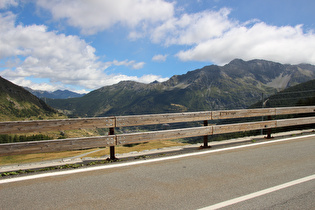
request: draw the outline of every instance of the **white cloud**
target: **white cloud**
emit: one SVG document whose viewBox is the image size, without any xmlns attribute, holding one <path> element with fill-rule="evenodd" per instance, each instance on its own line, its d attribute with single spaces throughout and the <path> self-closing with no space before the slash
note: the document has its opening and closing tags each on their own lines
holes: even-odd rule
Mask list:
<svg viewBox="0 0 315 210">
<path fill-rule="evenodd" d="M 166 77 L 164 78 L 160 76 L 156 75 L 149 74 L 151 75 L 144 75 L 141 77 L 135 80 L 136 81 L 144 83 L 149 83 L 155 81 L 162 82 L 167 80 L 170 79 Z"/>
<path fill-rule="evenodd" d="M 129 67 L 129 66 L 133 69 L 139 69 L 143 68 L 143 67 L 145 63 L 143 62 L 138 62 L 137 64 L 137 62 L 133 60 L 129 61 L 128 60 L 120 61 L 115 60 L 111 62 L 106 62 L 107 67 L 114 65 L 117 66 L 125 66 Z"/>
<path fill-rule="evenodd" d="M 151 38 L 152 42 L 167 45 L 165 46 L 178 45 L 185 46 L 186 49 L 177 53 L 177 57 L 184 61 L 201 61 L 212 62 L 218 64 L 224 64 L 236 58 L 247 60 L 259 58 L 284 63 L 296 64 L 299 63 L 308 63 L 315 64 L 315 34 L 312 32 L 304 33 L 302 25 L 292 26 L 272 26 L 258 20 L 249 20 L 243 24 L 228 17 L 232 10 L 225 8 L 215 11 L 208 10 L 191 14 L 183 14 L 179 17 L 174 17 L 166 21 L 152 31 Z"/>
<path fill-rule="evenodd" d="M 160 54 L 156 55 L 152 57 L 152 61 L 161 62 L 165 62 L 168 55 L 165 55 Z"/>
<path fill-rule="evenodd" d="M 167 80 L 170 79 L 166 77 L 166 78 L 161 77 L 161 76 L 149 74 L 150 75 L 144 75 L 141 77 L 132 76 L 120 75 L 112 75 L 107 79 L 106 83 L 108 83 L 108 85 L 115 84 L 121 81 L 125 81 L 130 80 L 143 83 L 151 83 L 149 82 L 157 81 L 162 82 Z"/>
<path fill-rule="evenodd" d="M 54 85 L 46 83 L 35 83 L 30 80 L 26 79 L 22 77 L 18 77 L 11 80 L 11 81 L 16 84 L 23 87 L 29 87 L 35 90 L 52 91 L 50 90 L 64 89 L 64 87 L 60 84 L 54 84 Z"/>
<path fill-rule="evenodd" d="M 232 10 L 228 8 L 222 8 L 218 10 L 207 10 L 189 14 L 179 8 L 175 8 L 176 3 L 171 3 L 164 0 L 126 0 L 122 1 L 100 0 L 89 1 L 81 0 L 61 0 L 57 1 L 43 0 L 37 0 L 37 5 L 51 12 L 52 15 L 55 20 L 66 20 L 69 25 L 77 27 L 85 34 L 93 34 L 110 28 L 116 25 L 120 25 L 126 27 L 129 32 L 128 36 L 131 40 L 135 40 L 146 37 L 149 33 L 152 42 L 169 46 L 175 45 L 184 46 L 186 49 L 177 53 L 178 58 L 184 61 L 203 61 L 212 62 L 218 64 L 224 64 L 235 58 L 241 58 L 245 60 L 256 58 L 265 59 L 286 63 L 310 63 L 315 64 L 314 51 L 314 32 L 304 33 L 302 26 L 273 26 L 257 20 L 249 20 L 243 23 L 229 17 Z M 144 63 L 136 63 L 132 68 L 137 69 L 143 67 Z M 160 58 L 162 62 L 164 57 L 153 57 L 153 62 Z M 128 66 L 132 66 L 132 64 L 122 64 Z M 175 14 L 175 9 L 179 14 Z"/>
<path fill-rule="evenodd" d="M 311 33 L 304 33 L 302 29 L 302 24 L 294 27 L 290 26 L 277 27 L 268 25 L 262 22 L 258 22 L 250 27 L 237 25 L 231 28 L 221 36 L 210 39 L 198 44 L 194 47 L 188 50 L 179 52 L 177 55 L 183 61 L 193 60 L 198 61 L 210 61 L 219 64 L 224 64 L 235 58 L 241 58 L 245 60 L 256 59 L 263 59 L 292 64 L 305 63 L 315 64 L 315 34 Z"/>
<path fill-rule="evenodd" d="M 137 62 L 139 63 L 134 63 L 132 66 L 133 69 L 139 69 L 143 68 L 143 67 L 145 63 L 146 62 Z"/>
<path fill-rule="evenodd" d="M 47 27 L 43 25 L 31 25 L 27 26 L 19 25 L 15 26 L 15 20 L 16 16 L 13 13 L 9 12 L 4 14 L 0 14 L 0 59 L 3 61 L 1 75 L 19 85 L 28 86 L 34 89 L 40 88 L 46 90 L 64 89 L 64 87 L 75 86 L 80 86 L 87 89 L 94 89 L 103 86 L 113 84 L 122 80 L 130 80 L 152 82 L 157 78 L 152 78 L 152 81 L 148 81 L 146 76 L 141 78 L 123 75 L 109 75 L 105 73 L 105 69 L 113 65 L 123 65 L 135 69 L 141 69 L 145 63 L 132 60 L 119 61 L 115 60 L 107 63 L 101 62 L 95 54 L 95 49 L 77 36 L 67 36 L 64 34 L 59 34 L 55 32 L 47 31 Z M 36 83 L 30 81 L 30 78 L 49 80 L 49 86 L 43 82 Z M 158 80 L 162 77 L 157 76 Z"/>
<path fill-rule="evenodd" d="M 209 39 L 220 36 L 234 24 L 228 18 L 228 14 L 230 13 L 230 9 L 224 8 L 218 11 L 204 11 L 199 13 L 189 14 L 184 14 L 179 18 L 174 17 L 168 20 L 154 30 L 151 36 L 152 42 L 159 43 L 163 42 L 166 46 L 175 44 L 182 45 L 189 45 L 193 44 L 200 43 Z"/>
<path fill-rule="evenodd" d="M 82 33 L 87 34 L 92 34 L 109 28 L 116 24 L 121 24 L 132 28 L 142 24 L 149 24 L 167 20 L 173 16 L 174 10 L 174 4 L 161 0 L 126 0 L 122 1 L 102 0 L 95 0 L 91 1 L 81 0 L 61 0 L 57 1 L 45 0 L 38 0 L 37 5 L 52 12 L 53 18 L 57 20 L 62 19 L 66 19 L 69 25 L 80 28 Z"/>
<path fill-rule="evenodd" d="M 0 0 L 0 9 L 4 9 L 11 6 L 17 6 L 18 4 L 16 0 Z"/>
<path fill-rule="evenodd" d="M 6 76 L 17 77 L 20 75 L 26 76 L 31 76 L 41 78 L 51 78 L 52 82 L 61 81 L 69 82 L 84 77 L 87 79 L 92 79 L 94 74 L 100 71 L 101 64 L 97 60 L 98 58 L 94 55 L 95 49 L 76 36 L 66 36 L 63 34 L 57 34 L 54 32 L 48 32 L 46 27 L 42 25 L 38 25 L 22 26 L 23 25 L 14 26 L 14 15 L 8 12 L 6 16 L 0 16 L 1 31 L 0 38 L 0 57 L 1 59 L 12 56 L 15 57 L 17 56 L 22 57 L 20 66 L 15 69 L 15 71 L 7 70 L 3 72 Z"/>
</svg>

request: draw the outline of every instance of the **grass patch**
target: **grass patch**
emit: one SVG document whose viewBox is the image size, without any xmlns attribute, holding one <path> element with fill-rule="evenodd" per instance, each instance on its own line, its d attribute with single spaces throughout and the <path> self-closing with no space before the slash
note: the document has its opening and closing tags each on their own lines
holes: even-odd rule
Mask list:
<svg viewBox="0 0 315 210">
<path fill-rule="evenodd" d="M 17 164 L 37 162 L 58 159 L 66 158 L 75 156 L 90 152 L 99 149 L 97 148 L 93 149 L 86 150 L 68 151 L 62 152 L 46 153 L 28 154 L 20 155 L 0 156 L 0 165 L 6 165 Z M 165 147 L 182 146 L 189 144 L 187 143 L 182 143 L 178 141 L 174 140 L 165 140 L 163 141 L 154 141 L 137 144 L 131 147 L 119 146 L 115 146 L 115 153 L 118 154 L 128 153 L 134 151 L 140 152 L 140 151 L 156 149 L 165 148 Z M 97 152 L 83 156 L 84 157 L 101 157 L 110 154 L 109 147 L 106 148 Z"/>
<path fill-rule="evenodd" d="M 154 141 L 137 144 L 133 145 L 132 147 L 118 146 L 115 147 L 115 153 L 118 154 L 128 153 L 133 151 L 137 151 L 138 152 L 146 150 L 159 149 L 167 147 L 180 146 L 188 145 L 188 143 L 184 143 L 177 141 L 168 140 L 165 140 L 161 141 Z M 96 152 L 86 156 L 87 157 L 99 157 L 107 155 L 109 155 L 109 147 L 105 149 L 98 152 Z"/>
<path fill-rule="evenodd" d="M 0 159 L 0 165 L 20 164 L 25 163 L 29 163 L 43 161 L 58 159 L 76 156 L 81 154 L 96 150 L 97 149 L 91 149 L 87 150 L 68 151 L 62 152 L 47 153 L 27 154 L 19 155 L 1 156 Z"/>
<path fill-rule="evenodd" d="M 99 149 L 98 148 L 94 149 L 85 150 L 62 152 L 48 153 L 36 154 L 18 155 L 14 155 L 10 156 L 0 157 L 0 165 L 17 164 L 34 162 L 72 157 L 93 151 Z M 180 146 L 188 145 L 188 143 L 183 143 L 176 140 L 165 140 L 163 141 L 154 141 L 137 144 L 135 144 L 131 147 L 117 146 L 116 149 L 116 153 L 127 153 L 133 151 L 137 151 L 139 152 L 145 150 L 149 150 L 163 148 L 167 147 Z M 60 166 L 43 168 L 36 170 L 22 170 L 10 172 L 6 172 L 0 173 L 0 177 L 16 175 L 20 174 L 47 171 L 51 170 L 73 168 L 79 168 L 85 166 L 89 166 L 114 162 L 118 161 L 122 161 L 118 159 L 116 160 L 110 160 L 102 160 L 90 162 L 86 164 L 69 164 Z M 105 155 L 109 155 L 109 147 L 91 154 L 84 156 L 87 157 L 100 157 Z M 148 156 L 143 155 L 138 157 L 138 159 L 144 159 Z M 164 154 L 160 155 L 163 156 Z"/>
</svg>

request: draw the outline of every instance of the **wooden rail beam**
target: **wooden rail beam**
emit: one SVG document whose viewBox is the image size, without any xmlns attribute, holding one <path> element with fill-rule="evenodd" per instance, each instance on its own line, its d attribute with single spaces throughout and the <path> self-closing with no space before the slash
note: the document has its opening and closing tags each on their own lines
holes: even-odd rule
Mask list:
<svg viewBox="0 0 315 210">
<path fill-rule="evenodd" d="M 177 113 L 163 114 L 141 115 L 119 116 L 116 117 L 116 127 L 121 127 L 143 125 L 162 124 L 167 123 L 188 122 L 195 121 L 214 120 L 225 119 L 240 118 L 244 118 L 264 116 L 283 115 L 290 114 L 311 113 L 315 113 L 315 106 L 306 106 L 304 107 L 297 107 L 275 108 L 253 109 L 225 110 L 215 111 L 191 112 Z"/>
<path fill-rule="evenodd" d="M 186 122 L 197 121 L 212 120 L 234 118 L 240 118 L 262 116 L 308 113 L 315 113 L 315 106 L 295 107 L 278 108 L 256 109 L 227 110 L 219 111 L 190 112 L 184 113 L 159 114 L 147 115 L 122 116 L 112 117 L 88 118 L 71 119 L 51 120 L 22 121 L 0 122 L 0 134 L 25 133 L 40 131 L 64 130 L 68 130 L 84 128 L 103 128 L 120 127 L 142 125 L 160 124 L 167 123 Z"/>
<path fill-rule="evenodd" d="M 291 107 L 287 108 L 289 107 L 283 108 L 276 108 L 276 115 L 283 115 L 294 114 L 311 113 L 315 113 L 315 106 L 303 106 L 299 107 Z"/>
<path fill-rule="evenodd" d="M 264 109 L 247 109 L 233 110 L 229 110 L 213 111 L 212 114 L 212 120 L 224 119 L 239 118 L 255 117 L 260 116 L 265 116 L 276 115 L 276 108 L 268 108 Z"/>
<path fill-rule="evenodd" d="M 0 122 L 0 134 L 5 134 L 26 133 L 40 131 L 47 131 L 60 130 L 58 131 L 67 130 L 72 130 L 83 128 L 107 128 L 115 126 L 115 117 L 103 117 L 101 118 L 86 118 L 72 119 L 50 120 L 23 121 Z"/>
<path fill-rule="evenodd" d="M 261 122 L 256 122 L 242 123 L 234 124 L 218 125 L 214 125 L 213 128 L 213 134 L 217 134 L 230 133 L 244 131 L 257 130 L 262 129 L 273 128 L 277 127 L 277 122 L 275 121 L 263 121 Z"/>
<path fill-rule="evenodd" d="M 168 114 L 145 115 L 112 117 L 56 120 L 29 121 L 7 122 L 0 122 L 0 134 L 17 133 L 24 133 L 37 131 L 63 130 L 85 128 L 110 128 L 110 132 L 108 136 L 103 136 L 54 140 L 39 141 L 15 143 L 0 144 L 0 155 L 36 153 L 45 152 L 51 152 L 92 148 L 109 146 L 112 148 L 117 145 L 121 145 L 133 143 L 144 142 L 154 140 L 175 139 L 188 137 L 205 136 L 216 134 L 263 129 L 268 129 L 278 127 L 292 126 L 315 123 L 315 117 L 311 117 L 264 121 L 234 124 L 218 125 L 199 127 L 169 130 L 114 135 L 114 128 L 118 127 L 138 125 L 158 124 L 179 122 L 200 121 L 205 121 L 213 119 L 220 119 L 265 116 L 290 114 L 311 113 L 315 113 L 315 106 L 309 107 L 296 107 L 278 108 L 262 109 L 234 110 L 206 112 L 195 112 Z M 110 155 L 114 158 L 114 153 Z"/>
<path fill-rule="evenodd" d="M 0 156 L 19 154 L 41 153 L 52 152 L 67 151 L 83 149 L 87 149 L 101 147 L 112 146 L 116 145 L 115 136 L 98 136 L 96 137 L 74 138 L 67 139 L 53 140 L 24 142 L 0 144 Z"/>
<path fill-rule="evenodd" d="M 163 114 L 141 115 L 119 116 L 116 117 L 116 126 L 119 127 L 131 126 L 144 125 L 161 124 L 168 123 L 187 122 L 196 121 L 211 120 L 212 118 L 211 116 L 212 112 L 210 111 L 206 111 L 202 112 L 191 112 L 177 113 Z"/>
<path fill-rule="evenodd" d="M 246 131 L 272 128 L 289 126 L 296 125 L 310 124 L 315 123 L 315 117 L 308 117 L 304 118 L 297 118 L 286 120 L 278 120 L 264 121 L 244 123 L 231 124 L 221 125 L 214 125 L 210 126 L 189 128 L 168 130 L 147 132 L 143 132 L 127 134 L 120 134 L 116 135 L 117 145 L 121 145 L 135 143 L 144 142 L 154 140 L 176 139 L 180 138 L 202 136 L 237 132 L 242 131 Z"/>
<path fill-rule="evenodd" d="M 315 123 L 315 117 L 306 117 L 302 118 L 297 118 L 287 119 L 277 120 L 277 127 L 280 127 L 295 126 L 307 124 L 311 124 Z"/>
<path fill-rule="evenodd" d="M 178 138 L 192 137 L 197 136 L 212 135 L 212 127 L 210 126 L 207 126 L 203 127 L 199 127 L 180 129 L 166 130 L 160 131 L 146 132 L 127 134 L 122 134 L 116 135 L 117 137 L 117 145 L 121 145 L 135 143 L 144 142 L 154 140 L 179 139 Z"/>
</svg>

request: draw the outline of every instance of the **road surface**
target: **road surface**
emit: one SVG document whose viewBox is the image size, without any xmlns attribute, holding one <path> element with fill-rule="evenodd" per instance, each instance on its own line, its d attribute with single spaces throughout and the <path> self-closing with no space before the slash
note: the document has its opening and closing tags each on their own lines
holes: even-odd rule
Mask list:
<svg viewBox="0 0 315 210">
<path fill-rule="evenodd" d="M 213 209 L 217 208 L 230 209 L 315 209 L 315 134 L 304 137 L 295 137 L 245 145 L 220 149 L 203 150 L 198 153 L 114 164 L 84 169 L 79 169 L 63 172 L 55 172 L 18 178 L 0 179 L 0 209 L 203 209 Z"/>
</svg>

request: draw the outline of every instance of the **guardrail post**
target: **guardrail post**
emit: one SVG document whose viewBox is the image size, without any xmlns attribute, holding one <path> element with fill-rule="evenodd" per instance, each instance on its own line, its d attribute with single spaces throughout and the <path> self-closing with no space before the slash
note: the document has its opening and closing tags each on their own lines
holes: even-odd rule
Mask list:
<svg viewBox="0 0 315 210">
<path fill-rule="evenodd" d="M 108 159 L 113 160 L 115 160 L 116 159 L 115 154 L 115 146 L 110 146 L 110 158 Z M 114 127 L 110 127 L 112 128 L 109 128 L 109 135 L 114 135 L 115 134 L 114 129 Z"/>
<path fill-rule="evenodd" d="M 205 135 L 204 137 L 203 135 L 204 145 L 200 147 L 202 148 L 210 148 L 212 147 L 208 145 L 208 135 Z M 204 120 L 204 126 L 208 126 L 208 120 Z"/>
<path fill-rule="evenodd" d="M 267 136 L 264 138 L 269 139 L 274 138 L 272 137 L 271 136 L 271 128 L 268 128 L 267 131 Z M 270 116 L 268 116 L 268 120 L 272 120 L 272 117 Z"/>
</svg>

